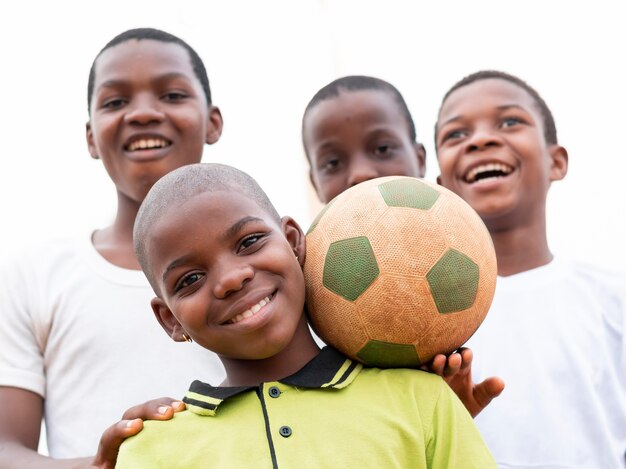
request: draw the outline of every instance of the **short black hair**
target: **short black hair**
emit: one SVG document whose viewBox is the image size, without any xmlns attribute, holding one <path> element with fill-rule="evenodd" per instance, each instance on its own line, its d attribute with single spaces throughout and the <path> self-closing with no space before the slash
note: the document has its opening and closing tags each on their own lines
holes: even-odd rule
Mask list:
<svg viewBox="0 0 626 469">
<path fill-rule="evenodd" d="M 546 143 L 550 145 L 558 143 L 556 125 L 551 111 L 544 100 L 534 88 L 520 78 L 505 72 L 494 70 L 483 70 L 471 74 L 463 78 L 451 87 L 446 93 L 443 98 L 439 110 L 439 114 L 447 99 L 452 93 L 460 88 L 480 80 L 493 79 L 500 79 L 511 83 L 523 89 L 529 94 L 536 104 L 543 120 L 544 136 Z M 435 125 L 435 144 L 436 146 L 437 130 Z"/>
<path fill-rule="evenodd" d="M 130 40 L 153 40 L 162 42 L 179 44 L 188 51 L 194 73 L 200 82 L 206 97 L 207 105 L 211 106 L 212 102 L 208 76 L 203 61 L 194 49 L 186 42 L 177 36 L 161 30 L 153 28 L 134 28 L 121 33 L 109 41 L 100 51 L 95 58 L 90 69 L 88 83 L 88 111 L 90 114 L 91 108 L 91 102 L 95 80 L 95 66 L 98 59 L 103 52 L 112 47 Z"/>
<path fill-rule="evenodd" d="M 396 87 L 384 80 L 369 76 L 353 75 L 351 76 L 345 76 L 335 80 L 326 85 L 315 94 L 308 104 L 304 112 L 302 120 L 302 132 L 304 135 L 304 123 L 308 112 L 320 102 L 337 97 L 343 91 L 363 91 L 372 90 L 388 92 L 394 97 L 400 108 L 406 120 L 411 139 L 415 141 L 417 137 L 415 125 L 413 119 L 406 103 L 403 97 Z"/>
<path fill-rule="evenodd" d="M 246 173 L 231 166 L 215 163 L 197 163 L 179 167 L 159 179 L 151 188 L 141 205 L 135 220 L 133 235 L 134 248 L 139 262 L 155 293 L 159 294 L 148 257 L 149 248 L 148 243 L 150 233 L 155 223 L 174 205 L 180 205 L 194 196 L 202 193 L 224 191 L 236 191 L 254 201 L 260 208 L 268 213 L 275 221 L 280 222 L 280 216 L 264 191 L 259 185 L 256 180 Z"/>
</svg>

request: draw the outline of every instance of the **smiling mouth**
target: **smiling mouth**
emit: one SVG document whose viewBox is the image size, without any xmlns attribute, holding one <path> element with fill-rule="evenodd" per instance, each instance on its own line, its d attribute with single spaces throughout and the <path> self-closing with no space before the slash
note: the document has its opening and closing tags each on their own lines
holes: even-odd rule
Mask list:
<svg viewBox="0 0 626 469">
<path fill-rule="evenodd" d="M 505 177 L 512 173 L 515 169 L 513 167 L 502 163 L 491 163 L 477 166 L 468 171 L 464 178 L 464 181 L 471 184 L 479 181 L 483 181 L 489 179 L 495 179 Z"/>
<path fill-rule="evenodd" d="M 225 322 L 224 324 L 235 324 L 242 321 L 255 315 L 265 306 L 273 299 L 273 295 L 264 298 L 256 304 L 252 306 L 248 309 L 241 313 L 237 315 L 233 318 Z"/>
<path fill-rule="evenodd" d="M 170 146 L 171 142 L 165 139 L 161 138 L 144 138 L 135 140 L 128 144 L 124 149 L 131 152 L 143 150 L 147 150 L 164 148 Z"/>
</svg>

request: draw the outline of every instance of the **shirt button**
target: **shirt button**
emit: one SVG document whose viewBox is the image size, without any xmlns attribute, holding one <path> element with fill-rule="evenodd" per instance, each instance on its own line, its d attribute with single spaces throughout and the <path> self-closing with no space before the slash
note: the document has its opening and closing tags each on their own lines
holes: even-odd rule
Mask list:
<svg viewBox="0 0 626 469">
<path fill-rule="evenodd" d="M 280 389 L 276 386 L 271 386 L 269 389 L 269 395 L 273 398 L 277 398 L 279 397 L 281 393 Z"/>
<path fill-rule="evenodd" d="M 280 435 L 286 438 L 290 437 L 292 435 L 292 431 L 290 427 L 288 426 L 283 426 L 279 428 Z"/>
</svg>

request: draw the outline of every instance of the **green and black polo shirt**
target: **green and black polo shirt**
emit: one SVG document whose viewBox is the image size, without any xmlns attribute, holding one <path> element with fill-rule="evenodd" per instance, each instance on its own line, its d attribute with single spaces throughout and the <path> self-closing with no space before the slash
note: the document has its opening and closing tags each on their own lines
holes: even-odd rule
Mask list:
<svg viewBox="0 0 626 469">
<path fill-rule="evenodd" d="M 124 443 L 119 454 L 117 468 L 320 468 L 354 467 L 435 468 L 491 468 L 495 464 L 467 411 L 441 378 L 418 370 L 366 368 L 327 346 L 301 370 L 287 378 L 250 387 L 214 387 L 195 380 L 184 399 L 188 410 L 177 414 L 171 421 L 145 421 L 144 430 Z"/>
</svg>

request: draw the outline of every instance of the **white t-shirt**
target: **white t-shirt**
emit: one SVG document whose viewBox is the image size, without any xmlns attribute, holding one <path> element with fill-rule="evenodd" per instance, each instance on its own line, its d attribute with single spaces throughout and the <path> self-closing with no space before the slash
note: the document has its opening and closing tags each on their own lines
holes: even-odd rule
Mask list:
<svg viewBox="0 0 626 469">
<path fill-rule="evenodd" d="M 18 387 L 32 391 L 44 397 L 49 454 L 56 458 L 89 456 L 95 454 L 101 434 L 109 426 L 119 420 L 126 409 L 150 399 L 167 396 L 182 399 L 190 382 L 196 378 L 219 385 L 225 375 L 217 356 L 194 343 L 175 343 L 166 334 L 155 319 L 150 306 L 154 294 L 142 271 L 123 269 L 110 264 L 98 254 L 86 236 L 80 239 L 45 243 L 15 257 L 14 261 L 5 263 L 0 273 L 0 385 Z"/>
<path fill-rule="evenodd" d="M 500 468 L 560 469 L 565 468 L 608 469 L 626 467 L 626 276 L 602 271 L 598 268 L 554 259 L 549 265 L 507 277 L 498 277 L 494 301 L 485 321 L 466 345 L 474 351 L 473 374 L 475 383 L 494 375 L 504 378 L 506 389 L 475 420 Z"/>
</svg>

